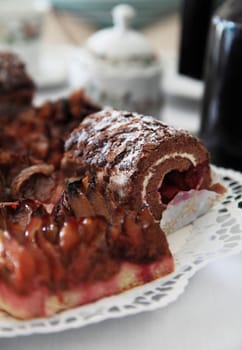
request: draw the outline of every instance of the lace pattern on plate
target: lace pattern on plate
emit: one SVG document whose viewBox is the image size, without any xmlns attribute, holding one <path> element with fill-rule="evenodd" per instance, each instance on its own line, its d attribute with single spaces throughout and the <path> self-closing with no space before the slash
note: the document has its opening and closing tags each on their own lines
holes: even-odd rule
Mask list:
<svg viewBox="0 0 242 350">
<path fill-rule="evenodd" d="M 214 172 L 220 182 L 228 188 L 228 191 L 220 203 L 205 215 L 196 220 L 194 223 L 179 231 L 173 234 L 169 237 L 171 248 L 174 253 L 176 269 L 174 273 L 164 278 L 159 279 L 147 284 L 115 296 L 109 297 L 88 305 L 66 311 L 47 319 L 38 319 L 26 321 L 22 321 L 16 320 L 5 314 L 0 315 L 0 337 L 11 337 L 21 335 L 27 335 L 37 333 L 47 333 L 56 332 L 72 328 L 82 327 L 89 324 L 116 317 L 120 317 L 145 311 L 157 309 L 163 307 L 176 300 L 184 291 L 191 277 L 201 268 L 210 262 L 218 258 L 240 253 L 242 250 L 242 174 L 229 170 L 213 167 Z"/>
</svg>

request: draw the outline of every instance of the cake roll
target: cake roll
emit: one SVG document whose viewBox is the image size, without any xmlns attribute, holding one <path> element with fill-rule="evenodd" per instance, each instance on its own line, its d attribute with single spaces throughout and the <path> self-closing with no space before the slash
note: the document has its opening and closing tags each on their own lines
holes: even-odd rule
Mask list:
<svg viewBox="0 0 242 350">
<path fill-rule="evenodd" d="M 147 206 L 156 220 L 161 220 L 165 209 L 172 208 L 171 214 L 165 214 L 166 221 L 162 224 L 168 229 L 172 216 L 174 221 L 174 209 L 181 203 L 187 204 L 175 215 L 179 215 L 182 211 L 187 213 L 188 205 L 193 215 L 184 215 L 181 226 L 194 219 L 194 215 L 200 215 L 211 206 L 217 197 L 217 193 L 212 190 L 212 180 L 208 152 L 198 138 L 182 130 L 177 130 L 149 116 L 145 116 L 130 112 L 107 109 L 86 117 L 80 126 L 72 132 L 65 144 L 65 153 L 61 166 L 72 176 L 81 176 L 88 173 L 91 180 L 115 206 L 123 206 L 138 211 Z M 202 197 L 202 204 L 199 202 Z"/>
</svg>

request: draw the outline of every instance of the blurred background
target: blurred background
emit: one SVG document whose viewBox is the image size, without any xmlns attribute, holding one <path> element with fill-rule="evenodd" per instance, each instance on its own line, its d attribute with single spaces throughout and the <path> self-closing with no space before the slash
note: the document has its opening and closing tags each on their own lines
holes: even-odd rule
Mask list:
<svg viewBox="0 0 242 350">
<path fill-rule="evenodd" d="M 46 40 L 53 42 L 71 42 L 77 44 L 83 44 L 84 40 L 94 31 L 103 27 L 112 25 L 111 11 L 115 5 L 119 4 L 120 0 L 52 0 L 49 4 L 49 12 L 46 17 L 44 36 Z M 179 11 L 180 5 L 180 0 L 132 0 L 124 2 L 131 5 L 135 8 L 137 15 L 134 19 L 133 26 L 142 30 L 150 37 L 152 41 L 158 48 L 162 47 L 162 38 L 160 38 L 161 42 L 156 42 L 157 37 L 155 35 L 159 30 L 163 23 L 169 17 L 171 17 Z M 164 33 L 167 38 L 176 40 L 173 32 L 168 33 Z M 172 26 L 168 29 L 176 30 Z"/>
<path fill-rule="evenodd" d="M 102 26 L 106 26 L 111 25 L 111 22 L 109 14 L 112 8 L 121 2 L 117 0 L 95 0 L 91 1 L 83 0 L 72 0 L 68 1 L 64 0 L 52 0 L 51 4 L 52 4 L 54 8 L 69 11 L 70 13 L 78 15 L 95 25 Z M 136 9 L 139 14 L 136 18 L 134 22 L 134 27 L 140 27 L 149 25 L 154 23 L 155 21 L 177 9 L 179 0 L 131 0 L 127 2 Z"/>
<path fill-rule="evenodd" d="M 81 86 L 81 80 L 73 85 L 72 77 L 81 76 L 82 72 L 76 69 L 77 56 L 81 57 L 82 53 L 78 51 L 84 47 L 88 39 L 98 30 L 113 26 L 111 11 L 120 1 L 112 0 L 22 0 L 20 4 L 19 0 L 0 0 L 0 46 L 2 50 L 8 49 L 16 51 L 27 65 L 28 70 L 36 83 L 38 89 L 35 101 L 37 105 L 46 99 L 55 99 Z M 162 109 L 156 114 L 168 123 L 183 127 L 195 133 L 199 123 L 198 110 L 203 89 L 203 83 L 177 74 L 177 63 L 180 41 L 180 32 L 181 0 L 130 0 L 126 2 L 134 8 L 136 13 L 132 21 L 132 28 L 142 34 L 150 45 L 161 62 L 161 93 L 160 98 Z M 177 114 L 179 109 L 179 118 Z"/>
<path fill-rule="evenodd" d="M 17 45 L 20 41 L 28 43 L 41 37 L 41 40 L 49 44 L 67 44 L 82 45 L 89 35 L 98 29 L 112 25 L 111 9 L 121 1 L 116 0 L 22 0 L 21 3 L 17 0 L 0 0 L 0 44 L 13 44 Z M 145 33 L 157 49 L 169 50 L 173 50 L 177 48 L 178 22 L 177 14 L 181 6 L 181 0 L 132 0 L 124 2 L 131 5 L 135 8 L 137 15 L 133 21 L 133 27 L 138 28 Z"/>
<path fill-rule="evenodd" d="M 99 28 L 112 25 L 111 9 L 121 1 L 116 0 L 23 0 L 20 2 L 17 0 L 0 0 L 0 43 L 2 46 L 6 44 L 16 48 L 20 44 L 26 43 L 24 50 L 25 52 L 34 41 L 40 40 L 44 44 L 59 45 L 67 44 L 74 45 L 83 45 L 86 39 Z M 180 0 L 131 0 L 126 2 L 132 5 L 137 10 L 137 15 L 133 21 L 133 26 L 140 29 L 148 38 L 157 50 L 167 51 L 172 53 L 177 50 L 178 42 L 178 14 L 181 4 Z"/>
</svg>

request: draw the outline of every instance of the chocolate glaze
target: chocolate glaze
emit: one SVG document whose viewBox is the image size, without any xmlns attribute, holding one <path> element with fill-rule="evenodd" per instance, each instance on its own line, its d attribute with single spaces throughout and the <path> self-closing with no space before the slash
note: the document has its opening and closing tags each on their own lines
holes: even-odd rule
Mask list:
<svg viewBox="0 0 242 350">
<path fill-rule="evenodd" d="M 34 88 L 34 84 L 32 80 L 27 73 L 25 68 L 25 64 L 20 60 L 18 56 L 12 53 L 8 52 L 2 52 L 0 55 L 0 89 L 1 93 L 11 92 L 13 89 L 24 88 L 22 87 Z"/>
<path fill-rule="evenodd" d="M 35 85 L 26 70 L 25 65 L 19 58 L 18 56 L 13 53 L 7 52 L 2 52 L 0 55 L 0 113 L 1 117 L 4 116 L 14 116 L 14 115 L 27 107 L 29 107 L 32 101 L 35 90 Z"/>
</svg>

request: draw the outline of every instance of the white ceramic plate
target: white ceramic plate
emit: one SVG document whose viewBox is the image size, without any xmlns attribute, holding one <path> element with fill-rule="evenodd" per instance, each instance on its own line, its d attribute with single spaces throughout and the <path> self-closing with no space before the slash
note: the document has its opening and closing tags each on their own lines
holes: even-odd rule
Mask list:
<svg viewBox="0 0 242 350">
<path fill-rule="evenodd" d="M 0 317 L 0 337 L 12 337 L 20 335 L 28 335 L 36 333 L 48 333 L 57 332 L 73 328 L 81 327 L 107 319 L 135 314 L 146 311 L 153 310 L 163 307 L 176 300 L 184 291 L 191 277 L 200 269 L 213 260 L 242 252 L 242 174 L 233 171 L 214 167 L 214 170 L 220 181 L 229 189 L 225 199 L 204 216 L 198 219 L 192 224 L 169 236 L 169 240 L 170 246 L 175 258 L 175 272 L 167 277 L 158 279 L 150 283 L 115 296 L 109 297 L 88 305 L 69 310 L 47 319 L 38 319 L 27 321 L 22 321 L 14 319 L 3 313 Z"/>
</svg>

